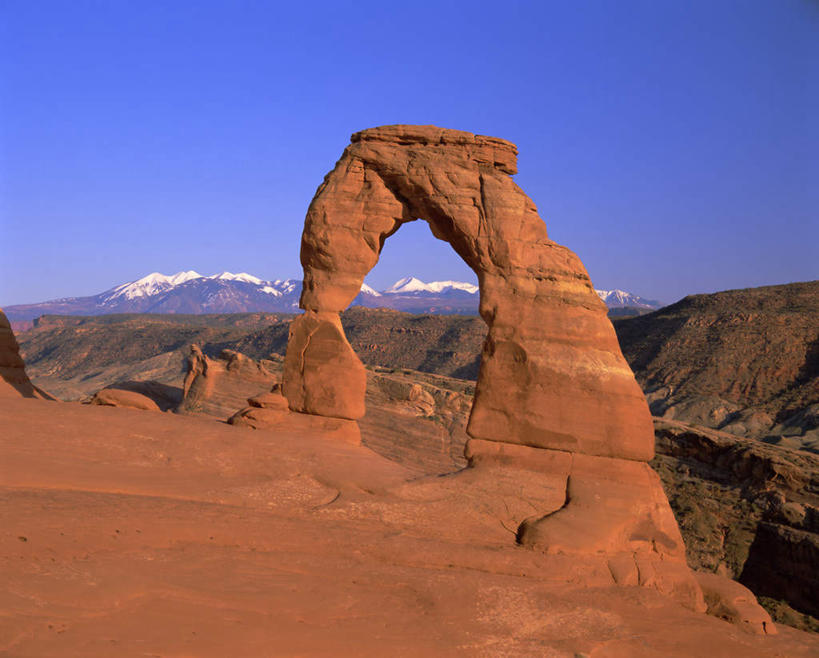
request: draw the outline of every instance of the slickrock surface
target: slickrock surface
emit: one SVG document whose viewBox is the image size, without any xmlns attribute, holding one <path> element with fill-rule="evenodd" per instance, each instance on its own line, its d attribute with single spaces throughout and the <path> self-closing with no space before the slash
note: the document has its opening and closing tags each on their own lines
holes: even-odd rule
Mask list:
<svg viewBox="0 0 819 658">
<path fill-rule="evenodd" d="M 810 519 L 810 507 L 819 507 L 819 484 L 813 481 L 819 468 L 811 454 L 665 419 L 656 425 L 657 457 L 650 463 L 660 474 L 686 544 L 689 564 L 695 568 L 740 577 L 753 545 L 754 586 L 778 622 L 819 630 L 819 623 L 787 605 L 796 603 L 794 586 L 817 589 L 818 585 L 804 575 L 818 572 L 810 564 L 809 544 L 797 540 L 808 527 L 800 518 Z M 442 395 L 455 393 L 471 401 L 474 383 L 404 369 L 433 369 L 442 373 L 463 372 L 464 363 L 476 374 L 480 347 L 487 325 L 479 318 L 417 316 L 396 312 L 353 308 L 342 314 L 342 324 L 353 348 L 366 363 L 384 363 L 392 368 L 369 367 L 365 417 L 360 420 L 362 443 L 420 473 L 439 474 L 464 466 L 463 450 L 468 409 L 463 410 L 463 400 L 450 406 Z M 132 378 L 163 378 L 167 393 L 180 395 L 183 376 L 180 344 L 186 339 L 201 340 L 211 355 L 226 347 L 244 350 L 258 358 L 276 351 L 285 352 L 288 321 L 276 323 L 273 317 L 246 314 L 234 316 L 137 316 L 47 319 L 38 329 L 17 336 L 32 360 L 25 367 L 35 383 L 51 391 L 67 391 L 69 386 L 86 394 L 114 381 L 125 371 Z M 409 401 L 409 390 L 418 383 L 437 400 L 432 415 Z M 146 382 L 130 382 L 164 408 L 177 406 L 145 388 Z M 767 556 L 770 546 L 778 546 L 776 557 Z M 690 357 L 675 348 L 683 364 Z M 754 541 L 760 531 L 768 540 Z M 751 360 L 760 363 L 764 352 Z"/>
<path fill-rule="evenodd" d="M 182 401 L 183 391 L 180 386 L 174 386 L 153 380 L 143 381 L 130 380 L 117 382 L 95 392 L 91 398 L 82 402 L 112 406 L 122 406 L 134 408 L 155 409 L 162 411 L 174 411 Z"/>
<path fill-rule="evenodd" d="M 366 406 L 366 415 L 359 421 L 364 444 L 380 454 L 426 474 L 446 473 L 465 467 L 464 448 L 467 438 L 466 429 L 474 388 L 469 382 L 410 371 L 377 368 L 368 372 Z"/>
<path fill-rule="evenodd" d="M 818 637 L 781 626 L 778 635 L 757 636 L 716 618 L 692 612 L 652 589 L 614 585 L 609 567 L 592 557 L 549 555 L 519 546 L 512 541 L 516 520 L 535 507 L 561 506 L 565 483 L 495 463 L 491 470 L 469 469 L 450 476 L 415 479 L 412 472 L 363 448 L 309 434 L 251 431 L 200 417 L 21 399 L 1 399 L 0 404 L 0 576 L 0 654 L 12 656 L 140 656 L 145 655 L 250 656 L 271 655 L 404 656 L 591 656 L 595 658 L 654 656 L 813 656 L 819 651 Z"/>
</svg>

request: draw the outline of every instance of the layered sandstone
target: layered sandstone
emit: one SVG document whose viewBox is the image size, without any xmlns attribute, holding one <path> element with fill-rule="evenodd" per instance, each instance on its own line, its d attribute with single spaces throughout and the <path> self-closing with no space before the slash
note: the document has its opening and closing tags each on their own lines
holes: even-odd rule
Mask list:
<svg viewBox="0 0 819 658">
<path fill-rule="evenodd" d="M 226 419 L 245 405 L 248 397 L 267 391 L 278 378 L 278 369 L 275 363 L 265 360 L 257 361 L 233 350 L 223 350 L 218 358 L 211 358 L 204 354 L 198 345 L 191 345 L 188 363 L 188 369 L 184 382 L 182 400 L 177 410 L 186 413 L 203 413 Z"/>
</svg>

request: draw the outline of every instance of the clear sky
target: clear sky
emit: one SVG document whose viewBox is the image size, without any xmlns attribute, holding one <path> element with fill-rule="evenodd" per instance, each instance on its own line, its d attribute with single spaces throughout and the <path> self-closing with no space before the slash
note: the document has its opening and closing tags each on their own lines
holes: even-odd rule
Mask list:
<svg viewBox="0 0 819 658">
<path fill-rule="evenodd" d="M 352 132 L 376 125 L 402 123 L 432 124 L 512 139 L 520 148 L 518 183 L 536 203 L 552 238 L 578 252 L 597 287 L 616 287 L 669 302 L 691 293 L 819 278 L 819 2 L 815 0 L 679 0 L 388 2 L 159 1 L 1 0 L 0 5 L 0 305 L 95 293 L 154 271 L 246 271 L 265 278 L 300 277 L 298 250 L 303 217 L 314 191 L 340 155 Z M 407 273 L 429 280 L 469 277 L 469 271 L 445 243 L 435 241 L 424 224 L 416 221 L 391 238 L 368 283 L 381 289 Z"/>
</svg>

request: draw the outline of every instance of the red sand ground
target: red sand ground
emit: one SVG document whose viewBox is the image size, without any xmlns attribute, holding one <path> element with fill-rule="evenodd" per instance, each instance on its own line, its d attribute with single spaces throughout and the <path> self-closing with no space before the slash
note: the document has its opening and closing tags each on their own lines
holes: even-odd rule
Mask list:
<svg viewBox="0 0 819 658">
<path fill-rule="evenodd" d="M 819 638 L 784 627 L 777 636 L 750 636 L 724 621 L 690 612 L 649 589 L 600 586 L 576 559 L 546 556 L 518 547 L 503 520 L 509 505 L 520 504 L 529 490 L 559 506 L 563 495 L 560 483 L 520 481 L 520 473 L 466 471 L 452 476 L 414 480 L 417 474 L 370 451 L 312 436 L 286 436 L 234 427 L 210 420 L 152 412 L 7 398 L 0 401 L 0 561 L 0 656 L 420 656 L 443 655 L 508 656 L 819 656 Z"/>
</svg>

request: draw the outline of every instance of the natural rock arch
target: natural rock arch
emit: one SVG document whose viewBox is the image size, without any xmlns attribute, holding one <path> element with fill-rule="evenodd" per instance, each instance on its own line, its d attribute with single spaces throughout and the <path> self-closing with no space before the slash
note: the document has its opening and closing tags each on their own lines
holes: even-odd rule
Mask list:
<svg viewBox="0 0 819 658">
<path fill-rule="evenodd" d="M 573 252 L 551 241 L 534 204 L 510 177 L 517 172 L 517 148 L 505 140 L 430 126 L 386 126 L 356 133 L 332 172 L 326 176 L 307 212 L 300 255 L 304 270 L 304 284 L 300 305 L 306 312 L 293 323 L 286 359 L 283 387 L 292 411 L 356 420 L 363 415 L 366 380 L 363 367 L 346 340 L 338 315 L 357 296 L 365 276 L 377 263 L 384 241 L 408 221 L 424 218 L 437 238 L 447 241 L 476 273 L 480 284 L 480 312 L 488 327 L 468 432 L 473 439 L 531 446 L 581 454 L 646 461 L 653 456 L 653 428 L 645 399 L 621 353 L 615 332 L 580 260 Z"/>
<path fill-rule="evenodd" d="M 366 371 L 345 337 L 339 315 L 358 294 L 366 274 L 375 266 L 386 239 L 408 221 L 425 218 L 436 237 L 448 241 L 479 277 L 480 312 L 488 327 L 470 420 L 466 455 L 473 473 L 486 479 L 488 493 L 500 470 L 512 469 L 511 481 L 533 478 L 566 487 L 563 505 L 525 500 L 530 516 L 518 516 L 517 542 L 544 552 L 580 555 L 605 562 L 606 575 L 619 584 L 652 586 L 698 610 L 705 610 L 702 592 L 685 564 L 685 546 L 658 477 L 646 462 L 654 455 L 653 425 L 645 399 L 620 350 L 616 334 L 580 260 L 573 252 L 551 241 L 533 203 L 511 178 L 516 171 L 516 146 L 504 140 L 430 126 L 389 126 L 357 132 L 334 168 L 319 187 L 306 216 L 301 248 L 304 282 L 300 304 L 304 311 L 291 325 L 281 388 L 294 417 L 350 424 L 365 414 Z M 345 439 L 359 434 L 344 430 Z"/>
<path fill-rule="evenodd" d="M 304 311 L 291 325 L 281 389 L 293 414 L 289 421 L 274 413 L 274 425 L 317 419 L 348 425 L 341 435 L 347 440 L 359 440 L 349 427 L 365 413 L 366 371 L 345 337 L 339 315 L 358 294 L 366 274 L 375 266 L 386 239 L 408 221 L 425 218 L 436 237 L 448 241 L 479 277 L 480 312 L 488 327 L 469 425 L 466 454 L 473 472 L 493 483 L 495 469 L 513 469 L 512 480 L 533 477 L 565 486 L 565 500 L 559 508 L 544 501 L 541 513 L 518 518 L 517 542 L 550 553 L 567 553 L 603 559 L 614 582 L 656 587 L 696 609 L 704 609 L 702 594 L 685 563 L 685 546 L 658 477 L 646 462 L 653 456 L 653 426 L 645 399 L 620 350 L 614 330 L 581 262 L 573 252 L 551 241 L 531 199 L 511 180 L 516 169 L 516 146 L 504 140 L 430 126 L 389 126 L 357 132 L 334 168 L 319 187 L 306 216 L 301 248 L 304 282 L 300 304 Z"/>
</svg>

